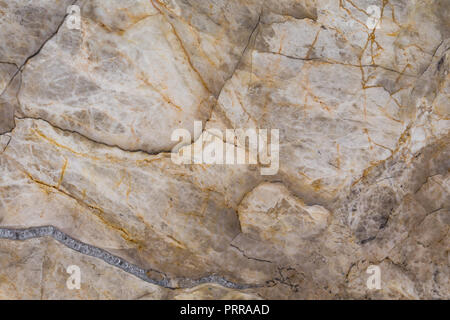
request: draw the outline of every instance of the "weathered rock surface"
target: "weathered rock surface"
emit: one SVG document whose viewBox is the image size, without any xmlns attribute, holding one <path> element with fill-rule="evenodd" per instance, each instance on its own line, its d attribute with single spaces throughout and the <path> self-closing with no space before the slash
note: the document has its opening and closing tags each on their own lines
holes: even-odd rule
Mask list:
<svg viewBox="0 0 450 320">
<path fill-rule="evenodd" d="M 5 240 L 0 245 L 2 258 L 0 264 L 2 268 L 0 287 L 0 299 L 7 299 L 145 299 L 258 299 L 258 297 L 249 293 L 237 292 L 215 285 L 207 284 L 199 286 L 193 289 L 183 289 L 171 290 L 147 283 L 109 265 L 98 259 L 77 253 L 52 240 L 43 238 L 21 242 Z M 82 276 L 79 290 L 69 290 L 66 284 L 69 274 L 65 271 L 69 265 L 77 265 L 80 269 Z M 15 271 L 25 262 L 25 266 L 20 274 Z"/>
<path fill-rule="evenodd" d="M 449 1 L 363 0 L 233 0 L 227 1 L 183 0 L 0 1 L 0 241 L 0 299 L 450 299 L 449 229 L 450 225 L 450 78 Z M 171 140 L 174 129 L 188 129 L 193 144 L 224 129 L 279 129 L 279 171 L 273 175 L 261 175 L 261 164 L 176 164 L 170 151 L 178 142 Z M 81 289 L 69 290 L 66 284 L 70 264 L 81 269 Z M 378 266 L 381 273 L 380 289 L 367 287 L 368 267 Z M 65 16 L 73 3 L 80 8 L 80 28 L 70 28 L 73 16 Z M 250 153 L 252 146 L 239 139 L 227 146 Z M 195 120 L 202 122 L 206 131 L 194 132 Z"/>
</svg>

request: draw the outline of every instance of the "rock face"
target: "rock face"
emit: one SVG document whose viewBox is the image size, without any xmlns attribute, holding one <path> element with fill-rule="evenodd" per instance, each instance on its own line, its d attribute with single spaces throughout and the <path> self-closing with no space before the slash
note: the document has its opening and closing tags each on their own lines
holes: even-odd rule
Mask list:
<svg viewBox="0 0 450 320">
<path fill-rule="evenodd" d="M 154 0 L 0 1 L 0 245 L 0 299 L 450 299 L 450 259 L 450 101 L 450 3 L 445 0 L 281 0 Z M 266 163 L 250 160 L 255 145 L 245 139 L 227 140 L 223 148 L 249 156 L 244 164 L 176 163 L 173 155 L 193 150 L 196 159 L 209 138 L 222 141 L 227 130 L 236 134 L 242 130 L 278 129 L 279 140 L 266 141 L 278 146 L 279 166 L 273 175 L 260 174 Z M 68 267 L 75 266 L 80 269 L 80 288 L 70 289 Z M 182 128 L 190 136 L 180 151 L 172 134 Z M 195 129 L 195 120 L 202 124 L 201 130 Z"/>
</svg>

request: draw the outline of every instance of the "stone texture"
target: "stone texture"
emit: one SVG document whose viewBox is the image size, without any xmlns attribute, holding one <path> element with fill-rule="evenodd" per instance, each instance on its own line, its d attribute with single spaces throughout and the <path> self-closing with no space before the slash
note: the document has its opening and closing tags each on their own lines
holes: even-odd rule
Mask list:
<svg viewBox="0 0 450 320">
<path fill-rule="evenodd" d="M 77 253 L 52 240 L 43 238 L 30 240 L 26 242 L 4 241 L 0 244 L 1 250 L 0 299 L 45 299 L 49 300 L 60 299 L 146 299 L 256 299 L 259 297 L 243 292 L 236 292 L 214 285 L 203 285 L 193 289 L 171 290 L 144 282 L 120 270 L 115 269 L 100 260 Z M 69 266 L 76 264 L 81 270 L 81 284 L 79 290 L 67 288 L 66 281 L 70 275 L 66 271 Z M 23 270 L 23 275 L 15 272 L 20 265 L 24 265 Z"/>
<path fill-rule="evenodd" d="M 14 75 L 17 70 L 17 68 L 14 64 L 10 63 L 0 63 L 0 91 L 2 94 L 7 87 Z"/>
<path fill-rule="evenodd" d="M 355 0 L 232 0 L 228 1 L 160 0 L 69 1 L 0 1 L 0 299 L 449 299 L 450 151 L 449 1 Z M 260 175 L 261 165 L 178 164 L 171 161 L 174 129 L 188 129 L 196 153 L 204 137 L 216 135 L 214 129 L 278 129 L 280 133 L 280 169 L 274 176 Z M 82 271 L 81 290 L 68 290 L 66 285 L 68 265 L 78 265 Z M 65 14 L 72 3 L 81 7 L 81 30 L 70 29 Z M 381 267 L 381 288 L 375 291 L 365 286 L 371 264 Z M 369 6 L 377 6 L 381 17 L 377 27 L 371 27 Z M 252 148 L 239 139 L 227 146 L 250 153 Z M 202 121 L 205 131 L 194 133 L 194 120 Z M 58 238 L 51 232 L 36 234 L 36 230 L 58 230 Z M 116 256 L 124 265 L 110 262 Z"/>
</svg>

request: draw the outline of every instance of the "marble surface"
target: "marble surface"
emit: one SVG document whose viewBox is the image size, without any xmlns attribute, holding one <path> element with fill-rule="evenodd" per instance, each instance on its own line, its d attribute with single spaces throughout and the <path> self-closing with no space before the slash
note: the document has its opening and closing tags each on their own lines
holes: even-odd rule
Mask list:
<svg viewBox="0 0 450 320">
<path fill-rule="evenodd" d="M 0 1 L 0 299 L 450 299 L 449 229 L 450 225 L 450 75 L 450 3 L 446 0 L 77 0 Z M 262 164 L 178 164 L 172 160 L 176 144 L 171 135 L 177 129 L 188 130 L 194 150 L 207 134 L 242 129 L 279 129 L 279 169 L 274 175 L 261 175 Z M 81 269 L 81 289 L 70 290 L 66 284 L 70 264 Z M 367 287 L 369 266 L 378 266 L 382 277 L 379 290 Z M 250 153 L 251 146 L 238 139 L 229 147 Z M 72 4 L 80 8 L 79 28 L 73 28 Z M 196 133 L 195 120 L 202 122 L 203 130 Z"/>
</svg>

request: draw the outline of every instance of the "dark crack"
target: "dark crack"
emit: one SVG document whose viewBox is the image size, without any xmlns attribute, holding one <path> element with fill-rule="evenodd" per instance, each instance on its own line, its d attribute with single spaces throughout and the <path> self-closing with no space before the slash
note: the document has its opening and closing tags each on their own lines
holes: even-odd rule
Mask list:
<svg viewBox="0 0 450 320">
<path fill-rule="evenodd" d="M 206 123 L 210 121 L 212 117 L 214 111 L 218 104 L 218 100 L 222 92 L 226 85 L 232 78 L 240 66 L 245 55 L 250 45 L 251 41 L 261 22 L 261 18 L 263 13 L 263 11 L 261 8 L 257 21 L 250 34 L 246 44 L 244 48 L 241 53 L 240 57 L 235 66 L 233 70 L 230 74 L 228 78 L 225 79 L 222 86 L 219 91 L 217 96 L 217 100 L 211 110 L 210 117 L 204 122 Z M 205 128 L 202 133 L 206 131 L 206 125 Z"/>
<path fill-rule="evenodd" d="M 4 153 L 8 147 L 11 142 L 12 138 L 9 134 L 3 134 L 8 137 L 9 137 L 9 139 L 2 151 L 1 153 Z M 2 136 L 1 134 L 0 136 Z"/>
<path fill-rule="evenodd" d="M 13 65 L 18 69 L 14 73 L 3 91 L 0 95 L 0 97 L 5 94 L 17 76 L 21 75 L 23 70 L 28 62 L 35 57 L 41 52 L 43 48 L 49 41 L 55 37 L 63 25 L 65 21 L 68 14 L 66 13 L 54 32 L 46 39 L 43 42 L 40 46 L 34 53 L 27 57 L 23 63 L 19 67 L 16 63 L 2 62 Z M 18 104 L 19 102 L 18 96 L 22 86 L 22 77 L 20 77 L 20 82 L 16 92 L 16 98 Z M 75 5 L 79 0 L 74 0 L 70 5 Z M 10 132 L 15 128 L 15 122 L 13 128 L 7 132 L 3 132 L 3 134 Z"/>
<path fill-rule="evenodd" d="M 39 54 L 43 48 L 53 37 L 57 35 L 60 29 L 63 25 L 65 21 L 68 14 L 66 13 L 54 32 L 49 36 L 35 52 L 25 59 L 24 63 L 18 68 L 18 70 L 14 76 L 19 72 L 21 72 L 28 62 Z M 76 0 L 71 3 L 71 5 L 75 5 L 76 4 L 78 0 Z"/>
<path fill-rule="evenodd" d="M 13 66 L 13 67 L 17 69 L 15 71 L 11 77 L 8 81 L 8 82 L 0 94 L 1 97 L 7 90 L 13 81 L 19 70 L 19 68 L 15 63 L 0 61 L 0 64 L 4 64 Z"/>
<path fill-rule="evenodd" d="M 141 149 L 126 149 L 119 146 L 95 140 L 89 137 L 84 135 L 79 132 L 74 130 L 66 129 L 59 127 L 50 121 L 44 118 L 27 116 L 15 116 L 15 119 L 24 120 L 28 119 L 36 121 L 41 121 L 45 122 L 55 129 L 68 133 L 77 135 L 93 143 L 99 144 L 108 147 L 112 148 L 116 148 L 122 151 L 132 153 L 143 153 L 150 156 L 155 156 L 166 153 L 171 153 L 173 150 L 163 150 L 155 152 L 149 152 L 145 150 Z"/>
<path fill-rule="evenodd" d="M 259 261 L 257 262 L 273 263 L 272 261 L 262 259 L 251 257 L 247 255 L 246 255 L 245 251 L 241 249 L 237 246 L 232 244 L 230 244 L 230 246 L 236 249 L 246 258 L 252 260 Z"/>
</svg>

